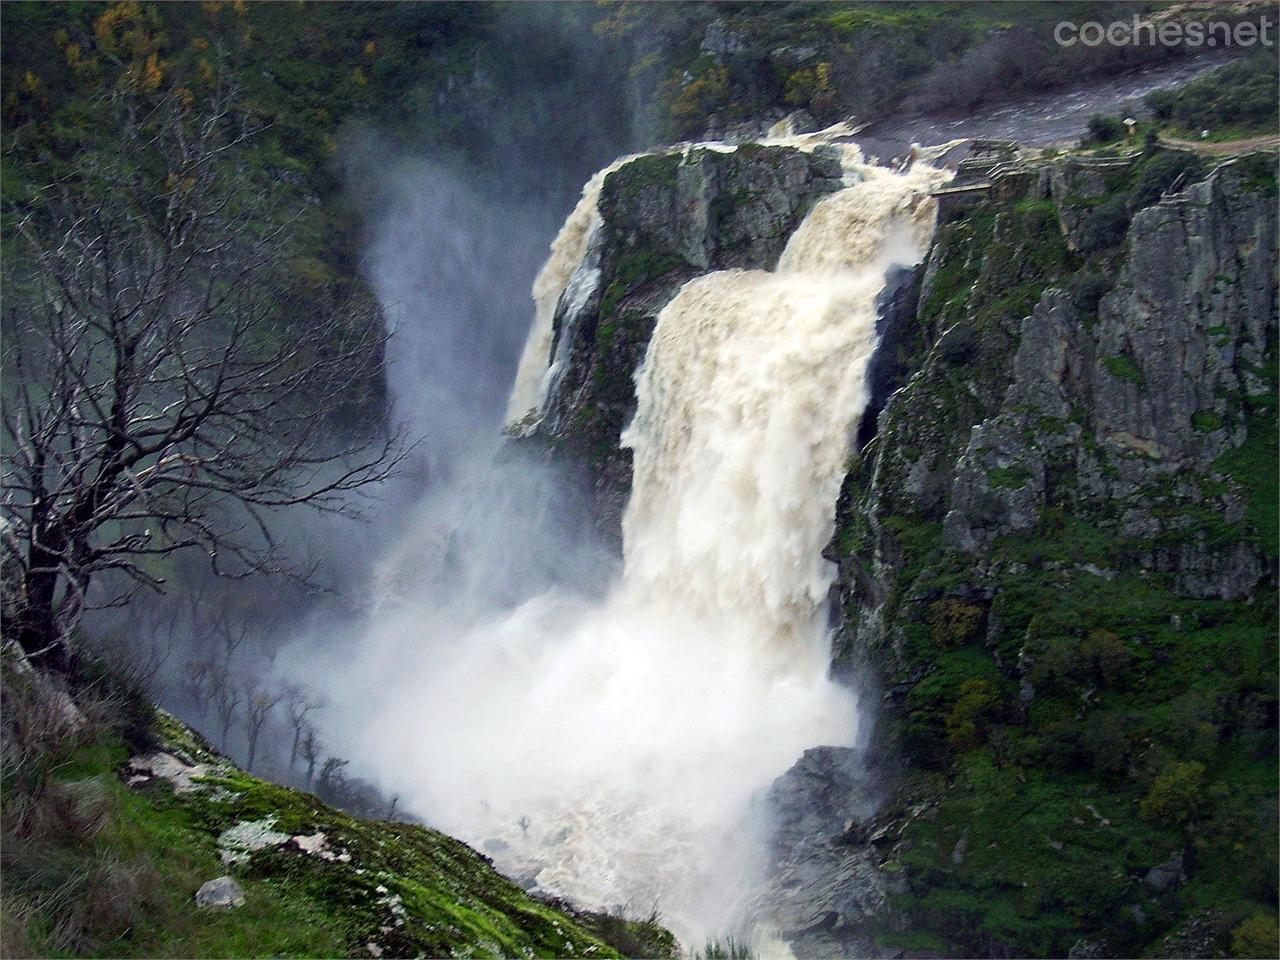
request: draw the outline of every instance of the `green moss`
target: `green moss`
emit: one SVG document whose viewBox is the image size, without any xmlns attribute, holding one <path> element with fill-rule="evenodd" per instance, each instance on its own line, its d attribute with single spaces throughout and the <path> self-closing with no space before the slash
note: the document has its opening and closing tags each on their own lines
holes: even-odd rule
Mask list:
<svg viewBox="0 0 1280 960">
<path fill-rule="evenodd" d="M 1031 475 L 1027 468 L 1018 465 L 1005 468 L 995 468 L 986 472 L 991 487 L 1016 489 L 1023 487 Z"/>
<path fill-rule="evenodd" d="M 1222 417 L 1210 410 L 1196 410 L 1191 417 L 1191 425 L 1196 431 L 1204 433 L 1211 433 L 1221 428 L 1223 424 Z"/>
<path fill-rule="evenodd" d="M 682 159 L 678 153 L 664 154 L 650 154 L 639 156 L 607 175 L 603 185 L 602 194 L 606 202 L 633 202 L 650 190 L 675 190 L 678 170 Z"/>
<path fill-rule="evenodd" d="M 1145 388 L 1145 377 L 1135 361 L 1127 355 L 1118 354 L 1104 358 L 1103 363 L 1108 372 L 1119 379 L 1122 379 L 1134 384 L 1140 388 Z"/>
<path fill-rule="evenodd" d="M 685 263 L 682 258 L 671 252 L 660 248 L 646 247 L 625 251 L 612 271 L 610 280 L 601 299 L 600 317 L 609 317 L 614 313 L 620 301 L 635 289 L 661 277 Z"/>
<path fill-rule="evenodd" d="M 1276 494 L 1277 465 L 1280 461 L 1280 450 L 1277 446 L 1277 422 L 1275 406 L 1259 408 L 1248 416 L 1246 441 L 1243 445 L 1222 455 L 1215 463 L 1215 468 L 1221 471 L 1245 490 L 1248 498 L 1245 521 L 1251 531 L 1250 538 L 1262 546 L 1271 558 L 1279 556 L 1278 531 L 1280 516 Z"/>
</svg>

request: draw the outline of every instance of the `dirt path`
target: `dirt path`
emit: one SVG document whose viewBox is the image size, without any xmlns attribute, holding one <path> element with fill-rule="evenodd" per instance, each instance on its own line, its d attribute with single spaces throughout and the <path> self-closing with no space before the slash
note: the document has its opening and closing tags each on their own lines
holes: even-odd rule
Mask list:
<svg viewBox="0 0 1280 960">
<path fill-rule="evenodd" d="M 1184 140 L 1162 135 L 1160 135 L 1161 142 L 1170 146 L 1208 154 L 1234 154 L 1267 149 L 1280 148 L 1280 135 L 1268 135 L 1230 141 L 1217 142 Z"/>
</svg>

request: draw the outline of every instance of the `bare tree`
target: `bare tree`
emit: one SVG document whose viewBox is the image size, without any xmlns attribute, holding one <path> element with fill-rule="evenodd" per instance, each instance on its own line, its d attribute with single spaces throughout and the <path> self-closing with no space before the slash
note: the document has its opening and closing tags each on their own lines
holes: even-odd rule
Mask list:
<svg viewBox="0 0 1280 960">
<path fill-rule="evenodd" d="M 211 628 L 212 632 L 218 637 L 221 643 L 223 660 L 226 665 L 230 666 L 238 650 L 248 639 L 252 632 L 252 625 L 244 621 L 233 623 L 229 615 L 225 610 L 221 610 L 215 615 Z"/>
<path fill-rule="evenodd" d="M 8 209 L 14 251 L 5 256 L 2 520 L 14 633 L 29 657 L 59 669 L 69 664 L 68 637 L 84 609 L 91 580 L 119 579 L 102 603 L 126 603 L 139 588 L 163 591 L 165 579 L 155 560 L 179 550 L 201 549 L 218 574 L 240 576 L 258 572 L 308 573 L 285 564 L 271 524 L 273 511 L 298 505 L 347 514 L 359 512 L 356 492 L 385 478 L 397 459 L 398 437 L 346 439 L 333 420 L 335 397 L 351 396 L 352 383 L 376 383 L 385 334 L 367 297 L 320 294 L 283 269 L 290 223 L 279 191 L 249 164 L 246 147 L 259 130 L 235 109 L 234 92 L 220 87 L 192 106 L 188 90 L 148 103 L 118 92 L 105 106 L 119 123 L 112 157 L 85 156 L 76 175 L 48 185 L 34 202 Z"/>
<path fill-rule="evenodd" d="M 314 784 L 315 768 L 322 754 L 323 746 L 314 727 L 309 721 L 305 721 L 305 730 L 300 743 L 301 753 L 307 764 L 306 775 L 306 783 L 309 789 Z"/>
<path fill-rule="evenodd" d="M 304 735 L 310 729 L 309 714 L 320 706 L 319 702 L 312 699 L 306 691 L 296 686 L 290 686 L 285 693 L 286 708 L 292 731 L 292 739 L 288 770 L 294 771 Z"/>
<path fill-rule="evenodd" d="M 209 669 L 209 686 L 211 693 L 211 698 L 221 729 L 220 744 L 223 750 L 229 751 L 229 731 L 244 700 L 244 691 L 241 685 L 232 677 L 226 664 L 214 661 Z"/>
<path fill-rule="evenodd" d="M 245 722 L 248 750 L 246 768 L 252 770 L 255 762 L 259 740 L 264 727 L 272 713 L 283 697 L 281 692 L 262 689 L 257 680 L 250 680 L 245 683 Z"/>
<path fill-rule="evenodd" d="M 217 671 L 217 666 L 211 657 L 198 658 L 187 661 L 181 690 L 190 698 L 201 714 L 205 713 L 215 692 L 214 685 L 214 675 Z"/>
</svg>

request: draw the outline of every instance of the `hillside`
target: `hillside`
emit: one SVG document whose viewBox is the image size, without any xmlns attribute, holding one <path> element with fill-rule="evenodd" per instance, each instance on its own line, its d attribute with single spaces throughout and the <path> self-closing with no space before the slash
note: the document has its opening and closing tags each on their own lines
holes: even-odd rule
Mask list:
<svg viewBox="0 0 1280 960">
<path fill-rule="evenodd" d="M 85 684 L 74 701 L 56 686 L 14 663 L 5 655 L 3 696 L 5 807 L 3 949 L 4 956 L 310 957 L 327 956 L 669 956 L 675 941 L 655 923 L 574 912 L 530 897 L 474 850 L 433 830 L 410 823 L 355 819 L 302 792 L 263 781 L 238 769 L 173 717 L 133 698 L 106 676 Z M 232 879 L 234 905 L 201 905 L 203 886 L 223 876 Z"/>
</svg>

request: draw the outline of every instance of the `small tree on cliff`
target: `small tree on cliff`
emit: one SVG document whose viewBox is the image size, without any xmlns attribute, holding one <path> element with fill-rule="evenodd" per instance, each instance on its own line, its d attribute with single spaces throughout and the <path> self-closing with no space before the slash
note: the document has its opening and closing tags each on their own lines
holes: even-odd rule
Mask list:
<svg viewBox="0 0 1280 960">
<path fill-rule="evenodd" d="M 199 105 L 182 89 L 148 102 L 117 92 L 108 103 L 120 131 L 109 157 L 80 157 L 76 171 L 5 211 L 11 248 L 5 258 L 2 535 L 5 570 L 6 636 L 15 636 L 28 656 L 58 668 L 69 661 L 68 637 L 88 603 L 90 583 L 112 582 L 92 602 L 125 603 L 139 588 L 164 589 L 164 557 L 180 550 L 203 550 L 217 573 L 235 576 L 288 569 L 273 533 L 273 512 L 299 505 L 330 512 L 354 512 L 353 492 L 384 478 L 396 460 L 397 438 L 344 440 L 332 412 L 354 383 L 375 382 L 383 346 L 381 325 L 366 298 L 334 303 L 283 268 L 290 225 L 277 186 L 250 165 L 247 145 L 261 129 L 235 110 L 233 91 L 214 88 Z"/>
</svg>

